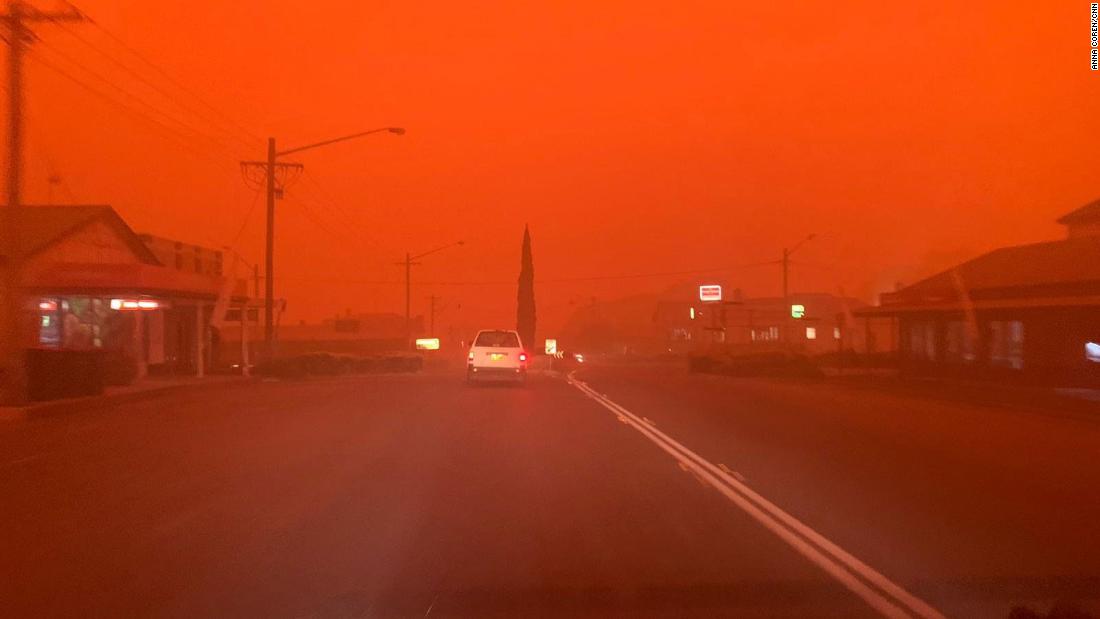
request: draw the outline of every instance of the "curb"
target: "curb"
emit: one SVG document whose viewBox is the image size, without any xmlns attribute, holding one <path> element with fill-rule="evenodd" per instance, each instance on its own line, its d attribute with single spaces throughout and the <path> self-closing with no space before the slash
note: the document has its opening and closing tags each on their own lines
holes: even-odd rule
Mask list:
<svg viewBox="0 0 1100 619">
<path fill-rule="evenodd" d="M 211 388 L 240 385 L 254 382 L 253 378 L 240 377 L 207 382 L 197 382 L 157 386 L 146 389 L 124 392 L 38 402 L 18 407 L 0 407 L 0 422 L 29 420 L 74 414 L 100 409 L 119 404 L 150 399 L 172 392 L 195 388 Z"/>
</svg>

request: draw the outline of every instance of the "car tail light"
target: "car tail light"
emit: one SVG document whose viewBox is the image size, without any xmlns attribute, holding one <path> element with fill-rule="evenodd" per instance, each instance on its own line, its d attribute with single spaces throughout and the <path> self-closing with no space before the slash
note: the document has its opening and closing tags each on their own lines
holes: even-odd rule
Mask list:
<svg viewBox="0 0 1100 619">
<path fill-rule="evenodd" d="M 474 360 L 474 358 L 475 356 L 473 351 L 470 351 L 468 355 L 468 360 Z"/>
<path fill-rule="evenodd" d="M 526 353 L 520 353 L 519 358 L 520 361 L 523 362 L 527 360 L 527 356 Z"/>
</svg>

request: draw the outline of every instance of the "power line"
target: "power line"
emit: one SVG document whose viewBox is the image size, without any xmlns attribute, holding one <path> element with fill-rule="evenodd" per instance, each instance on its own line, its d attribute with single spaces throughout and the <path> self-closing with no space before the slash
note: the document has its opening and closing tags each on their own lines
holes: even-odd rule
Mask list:
<svg viewBox="0 0 1100 619">
<path fill-rule="evenodd" d="M 219 124 L 212 121 L 209 115 L 204 115 L 193 107 L 186 104 L 166 89 L 146 78 L 128 65 L 97 46 L 74 30 L 61 25 L 61 29 L 142 83 L 156 91 L 178 106 L 210 124 L 210 126 L 224 133 L 226 137 L 236 140 L 249 149 L 254 148 L 258 139 L 253 140 L 249 134 L 250 139 L 243 139 L 239 133 L 225 130 L 227 126 L 236 129 L 234 125 Z"/>
<path fill-rule="evenodd" d="M 319 181 L 308 170 L 304 170 L 303 175 L 306 181 L 314 187 L 329 207 L 337 214 L 341 215 L 345 221 L 353 225 L 359 225 L 358 218 L 351 214 L 351 212 L 344 208 L 341 202 L 334 197 L 329 191 L 325 189 Z"/>
<path fill-rule="evenodd" d="M 132 93 L 63 52 L 52 45 L 41 41 L 41 45 L 51 50 L 55 54 L 70 64 L 78 68 L 124 96 L 136 102 L 165 119 L 180 126 L 184 130 L 192 132 L 195 136 L 209 141 L 226 150 L 227 154 L 233 155 L 233 147 L 222 141 L 215 136 L 205 133 L 200 129 L 161 110 L 155 105 Z"/>
<path fill-rule="evenodd" d="M 160 129 L 174 138 L 178 145 L 197 157 L 204 159 L 220 168 L 224 168 L 224 163 L 213 158 L 210 154 L 191 145 L 190 138 L 176 129 L 118 100 L 99 89 L 90 85 L 46 59 L 41 54 L 31 53 L 28 57 L 64 77 L 99 98 Z"/>
<path fill-rule="evenodd" d="M 535 280 L 536 284 L 573 283 L 577 282 L 615 280 L 690 275 L 695 274 L 727 272 L 760 266 L 780 264 L 773 260 L 731 266 L 689 270 L 607 275 L 555 278 Z M 285 278 L 297 281 L 310 281 L 332 283 L 386 285 L 404 285 L 404 280 L 367 280 L 336 278 Z M 424 281 L 419 283 L 425 285 L 480 286 L 517 285 L 515 280 L 485 281 Z"/>
<path fill-rule="evenodd" d="M 677 271 L 656 272 L 599 276 L 592 276 L 536 280 L 536 283 L 550 283 L 605 280 L 642 278 L 668 276 L 675 276 L 710 273 L 724 272 L 760 266 L 779 264 L 778 260 L 770 260 L 726 267 Z"/>
<path fill-rule="evenodd" d="M 334 224 L 342 229 L 347 228 L 355 229 L 361 225 L 350 219 L 332 203 L 322 199 L 318 193 L 311 196 L 316 199 L 318 205 L 325 207 L 323 208 L 317 208 L 317 214 L 323 212 L 331 216 Z M 300 192 L 296 190 L 293 195 L 300 201 L 304 198 Z M 361 238 L 356 240 L 361 243 Z"/>
<path fill-rule="evenodd" d="M 245 135 L 257 141 L 263 140 L 238 122 L 207 102 L 200 96 L 167 73 L 166 71 L 107 29 L 101 24 L 94 20 L 87 18 L 90 23 L 126 51 L 146 65 L 182 92 L 188 94 L 196 101 Z M 72 2 L 66 2 L 71 6 Z"/>
<path fill-rule="evenodd" d="M 244 232 L 255 208 L 258 203 L 261 192 L 257 187 L 253 194 L 253 198 L 246 212 L 241 224 L 236 233 L 228 244 L 228 247 L 235 248 L 237 243 L 240 239 Z"/>
<path fill-rule="evenodd" d="M 346 217 L 341 217 L 340 212 L 335 209 L 331 203 L 322 202 L 321 205 L 329 208 L 321 208 L 315 204 L 307 203 L 303 198 L 301 194 L 296 191 L 292 194 L 304 207 L 310 209 L 318 219 L 324 219 L 323 215 L 331 215 L 331 221 L 338 232 L 337 236 L 341 239 L 353 242 L 356 249 L 378 251 L 378 243 L 363 236 L 347 232 L 350 231 L 361 231 L 364 227 L 361 222 L 352 221 Z M 388 263 L 378 263 L 379 267 L 388 266 Z"/>
<path fill-rule="evenodd" d="M 292 196 L 294 201 L 301 209 L 302 214 L 308 219 L 320 230 L 325 233 L 338 243 L 337 247 L 341 250 L 346 249 L 348 244 L 363 245 L 363 239 L 343 233 L 344 226 L 337 224 L 338 229 L 335 229 L 325 222 L 321 216 L 319 210 L 315 208 L 308 202 L 302 199 L 299 194 L 286 191 L 285 193 Z M 353 254 L 349 253 L 345 255 L 351 256 Z"/>
</svg>

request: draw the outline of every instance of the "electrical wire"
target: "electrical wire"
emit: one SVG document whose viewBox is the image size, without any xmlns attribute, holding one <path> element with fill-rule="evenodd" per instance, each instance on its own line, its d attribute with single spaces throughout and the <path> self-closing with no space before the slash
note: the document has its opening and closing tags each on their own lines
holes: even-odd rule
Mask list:
<svg viewBox="0 0 1100 619">
<path fill-rule="evenodd" d="M 306 182 L 314 187 L 326 205 L 333 211 L 334 215 L 338 215 L 347 223 L 354 226 L 359 226 L 361 222 L 346 209 L 342 205 L 340 201 L 333 197 L 333 194 L 323 187 L 319 181 L 310 173 L 308 169 L 303 169 L 303 177 Z"/>
<path fill-rule="evenodd" d="M 71 28 L 59 23 L 58 26 L 64 31 L 130 75 L 135 79 L 164 96 L 168 100 L 206 122 L 212 127 L 224 133 L 226 137 L 236 140 L 247 148 L 251 149 L 257 146 L 258 138 L 254 139 L 250 136 L 246 141 L 240 134 L 233 131 L 226 131 L 226 125 L 214 122 L 209 115 L 204 115 L 193 107 L 187 105 L 177 96 L 143 76 L 134 69 L 105 50 L 97 46 L 89 40 Z"/>
<path fill-rule="evenodd" d="M 55 55 L 86 73 L 127 98 L 137 103 L 171 123 L 174 123 L 185 131 L 189 131 L 195 136 L 206 140 L 226 150 L 227 154 L 234 154 L 234 148 L 216 137 L 206 133 L 193 125 L 181 120 L 162 110 L 153 104 L 123 88 L 108 78 L 81 63 L 51 44 L 41 41 L 40 45 L 50 50 Z"/>
<path fill-rule="evenodd" d="M 232 239 L 227 245 L 229 247 L 235 249 L 246 228 L 251 216 L 259 202 L 260 191 L 256 190 L 253 194 L 253 198 L 246 212 L 241 224 Z"/>
<path fill-rule="evenodd" d="M 776 265 L 781 262 L 773 260 L 722 267 L 689 270 L 607 275 L 536 279 L 535 284 L 549 284 L 582 282 L 677 276 L 708 273 L 730 272 L 760 266 Z M 310 281 L 332 283 L 390 285 L 405 284 L 404 280 L 368 280 L 333 278 L 298 278 L 299 281 Z M 516 280 L 500 281 L 417 281 L 422 285 L 481 286 L 516 285 Z"/>
<path fill-rule="evenodd" d="M 344 227 L 338 224 L 336 229 L 330 226 L 321 216 L 319 210 L 314 207 L 297 193 L 292 193 L 284 189 L 284 194 L 291 197 L 296 204 L 301 207 L 301 211 L 305 217 L 311 221 L 316 227 L 328 235 L 334 240 L 338 241 L 337 248 L 344 251 L 351 244 L 354 246 L 363 246 L 363 239 L 355 237 L 343 232 Z"/>
<path fill-rule="evenodd" d="M 182 92 L 188 94 L 196 101 L 221 118 L 227 123 L 254 140 L 261 141 L 263 140 L 240 123 L 219 110 L 207 102 L 196 93 L 171 76 L 168 72 L 149 59 L 97 21 L 89 17 L 71 2 L 65 1 L 68 5 L 82 14 L 89 23 L 134 57 L 142 62 Z"/>
<path fill-rule="evenodd" d="M 176 129 L 124 103 L 94 87 L 49 61 L 40 54 L 33 52 L 27 56 L 38 63 L 71 81 L 93 95 L 101 99 L 161 130 L 166 134 L 174 139 L 178 145 L 197 157 L 214 164 L 220 169 L 225 169 L 224 162 L 213 158 L 211 154 L 203 150 L 194 147 L 187 136 Z"/>
</svg>

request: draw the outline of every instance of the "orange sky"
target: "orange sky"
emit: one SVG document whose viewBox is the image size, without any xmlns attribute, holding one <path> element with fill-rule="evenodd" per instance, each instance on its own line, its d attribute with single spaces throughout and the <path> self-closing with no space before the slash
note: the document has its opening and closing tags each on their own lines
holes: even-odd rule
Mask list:
<svg viewBox="0 0 1100 619">
<path fill-rule="evenodd" d="M 432 256 L 414 274 L 420 282 L 515 281 L 523 223 L 532 227 L 537 278 L 550 279 L 733 266 L 778 258 L 782 247 L 816 231 L 820 237 L 800 251 L 792 276 L 794 290 L 852 291 L 869 296 L 916 268 L 999 245 L 1056 237 L 1053 218 L 1100 195 L 1096 180 L 1100 74 L 1089 71 L 1087 2 L 701 2 L 410 2 L 359 0 L 345 2 L 80 0 L 77 4 L 101 25 L 257 137 L 275 136 L 283 148 L 387 124 L 408 127 L 406 137 L 381 135 L 297 156 L 309 172 L 279 204 L 277 294 L 289 298 L 290 319 L 316 319 L 342 310 L 403 311 L 403 287 L 400 283 L 399 258 L 462 238 L 468 245 Z M 132 108 L 105 102 L 32 59 L 28 66 L 28 201 L 46 201 L 50 172 L 64 179 L 51 193 L 55 201 L 111 203 L 137 230 L 217 246 L 232 242 L 254 200 L 235 162 L 264 156 L 261 140 L 231 138 L 218 118 L 190 96 L 164 97 L 58 26 L 41 26 L 34 54 Z M 420 285 L 413 290 L 414 313 L 426 311 L 426 295 L 439 294 L 452 306 L 440 323 L 512 324 L 515 285 Z M 561 323 L 574 301 L 662 289 L 683 278 L 661 277 L 537 285 L 542 335 Z M 92 24 L 67 27 L 168 91 L 175 88 Z M 764 265 L 722 274 L 754 296 L 779 293 L 779 268 Z M 249 261 L 262 257 L 262 202 L 258 202 L 236 245 Z M 134 115 L 135 108 L 167 125 L 181 120 L 185 139 Z M 84 71 L 88 68 L 150 105 L 146 107 Z"/>
</svg>

